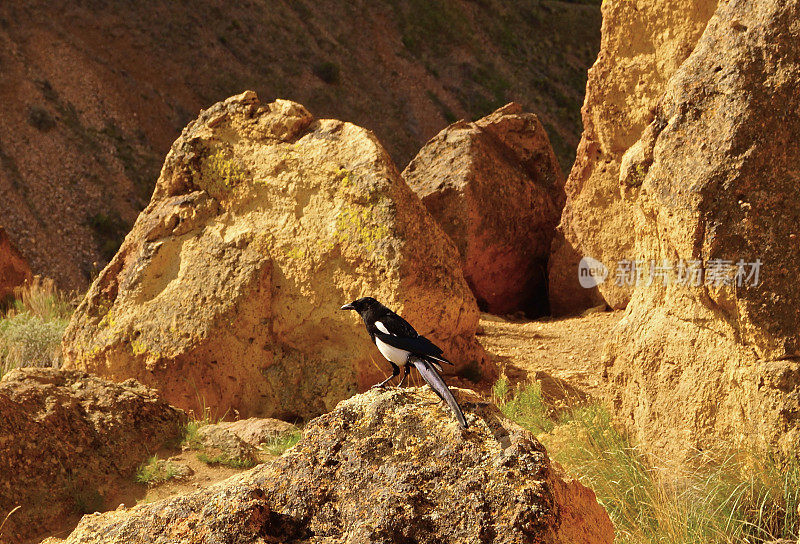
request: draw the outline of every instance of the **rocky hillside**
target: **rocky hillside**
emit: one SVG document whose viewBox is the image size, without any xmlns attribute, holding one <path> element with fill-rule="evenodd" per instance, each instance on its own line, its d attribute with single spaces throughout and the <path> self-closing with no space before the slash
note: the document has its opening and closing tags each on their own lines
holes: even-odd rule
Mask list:
<svg viewBox="0 0 800 544">
<path fill-rule="evenodd" d="M 316 116 L 340 118 L 374 130 L 401 168 L 439 130 L 459 118 L 474 119 L 513 99 L 540 116 L 565 170 L 570 166 L 580 132 L 579 106 L 582 101 L 587 68 L 594 60 L 599 42 L 599 2 L 540 1 L 519 3 L 506 0 L 468 2 L 463 0 L 350 2 L 317 1 L 224 3 L 220 1 L 126 3 L 95 0 L 79 3 L 11 0 L 0 4 L 0 133 L 0 221 L 35 271 L 55 277 L 63 288 L 83 288 L 111 257 L 149 197 L 165 153 L 182 128 L 201 108 L 251 87 L 264 99 L 285 98 L 303 102 Z"/>
</svg>

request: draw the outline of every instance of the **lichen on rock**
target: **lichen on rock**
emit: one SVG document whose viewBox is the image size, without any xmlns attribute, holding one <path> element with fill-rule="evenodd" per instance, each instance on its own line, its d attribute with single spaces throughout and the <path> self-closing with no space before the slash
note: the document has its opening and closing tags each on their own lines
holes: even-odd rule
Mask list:
<svg viewBox="0 0 800 544">
<path fill-rule="evenodd" d="M 245 543 L 278 542 L 292 544 L 416 542 L 420 544 L 453 544 L 541 542 L 551 544 L 611 544 L 615 534 L 608 515 L 597 502 L 593 492 L 576 481 L 566 479 L 549 460 L 546 451 L 532 435 L 501 416 L 499 410 L 470 391 L 453 390 L 471 422 L 470 429 L 464 432 L 428 388 L 373 390 L 342 402 L 335 410 L 312 421 L 304 431 L 301 441 L 276 461 L 259 466 L 202 491 L 128 509 L 85 517 L 63 544 L 115 544 L 227 542 Z"/>
</svg>

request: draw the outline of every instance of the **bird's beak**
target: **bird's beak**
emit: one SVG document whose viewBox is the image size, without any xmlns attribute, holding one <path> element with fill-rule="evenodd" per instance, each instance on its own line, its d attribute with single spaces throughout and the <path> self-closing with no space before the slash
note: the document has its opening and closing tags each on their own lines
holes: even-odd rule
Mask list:
<svg viewBox="0 0 800 544">
<path fill-rule="evenodd" d="M 353 303 L 349 303 L 344 305 L 339 309 L 342 310 L 355 310 L 355 307 L 351 304 Z"/>
</svg>

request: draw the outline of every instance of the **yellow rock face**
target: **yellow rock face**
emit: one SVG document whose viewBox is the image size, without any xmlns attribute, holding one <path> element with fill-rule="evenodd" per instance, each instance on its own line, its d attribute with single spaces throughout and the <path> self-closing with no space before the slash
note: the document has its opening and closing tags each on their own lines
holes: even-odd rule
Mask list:
<svg viewBox="0 0 800 544">
<path fill-rule="evenodd" d="M 797 242 L 800 204 L 800 119 L 779 112 L 800 110 L 797 76 L 800 71 L 800 0 L 764 0 L 756 3 L 722 2 L 690 57 L 671 78 L 642 138 L 624 155 L 620 182 L 628 187 L 636 234 L 635 258 L 674 266 L 667 280 L 640 283 L 606 350 L 607 375 L 614 388 L 614 405 L 647 447 L 665 457 L 718 446 L 767 449 L 792 457 L 797 455 L 800 435 L 797 401 L 800 390 L 800 296 L 796 275 L 800 265 L 800 247 Z M 679 281 L 677 262 L 697 267 L 699 280 Z"/>
<path fill-rule="evenodd" d="M 575 163 L 565 186 L 567 198 L 561 221 L 563 239 L 554 244 L 550 265 L 550 294 L 552 311 L 557 314 L 571 313 L 598 303 L 600 298 L 588 295 L 578 284 L 578 261 L 585 255 L 603 262 L 611 273 L 611 278 L 598 286 L 600 295 L 612 308 L 624 308 L 630 299 L 632 289 L 628 285 L 618 286 L 613 279 L 618 261 L 633 258 L 635 233 L 634 212 L 630 203 L 625 200 L 619 184 L 620 161 L 625 151 L 636 142 L 653 117 L 652 110 L 664 90 L 667 81 L 692 51 L 717 5 L 717 0 L 605 0 L 602 7 L 603 15 L 601 51 L 589 74 L 583 111 L 584 131 Z"/>
<path fill-rule="evenodd" d="M 354 313 L 340 311 L 339 306 L 360 296 L 372 295 L 403 315 L 422 333 L 432 338 L 458 366 L 483 363 L 484 354 L 474 337 L 479 311 L 460 271 L 456 249 L 400 177 L 391 160 L 372 133 L 354 125 L 334 120 L 317 120 L 301 105 L 281 100 L 265 105 L 250 91 L 210 107 L 185 129 L 168 155 L 149 206 L 142 213 L 116 256 L 94 283 L 69 326 L 64 343 L 67 365 L 119 379 L 134 377 L 158 388 L 173 405 L 196 410 L 207 405 L 220 412 L 235 411 L 241 416 L 309 417 L 331 409 L 338 401 L 371 384 L 388 369 Z"/>
</svg>

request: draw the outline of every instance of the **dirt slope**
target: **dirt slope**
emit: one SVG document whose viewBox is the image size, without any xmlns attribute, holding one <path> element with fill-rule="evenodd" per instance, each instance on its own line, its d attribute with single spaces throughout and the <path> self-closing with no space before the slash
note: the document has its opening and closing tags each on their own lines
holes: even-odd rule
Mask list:
<svg viewBox="0 0 800 544">
<path fill-rule="evenodd" d="M 535 380 L 541 381 L 544 394 L 559 402 L 567 391 L 582 398 L 588 396 L 598 399 L 603 398 L 603 376 L 602 347 L 623 315 L 621 311 L 608 312 L 590 312 L 583 316 L 559 319 L 517 320 L 483 314 L 480 323 L 482 330 L 479 338 L 486 351 L 499 359 L 506 374 L 513 383 Z"/>
<path fill-rule="evenodd" d="M 0 222 L 36 272 L 54 276 L 63 287 L 85 288 L 89 280 L 113 254 L 152 190 L 162 158 L 181 129 L 201 108 L 251 87 L 265 100 L 288 98 L 306 104 L 316 116 L 345 119 L 374 130 L 401 168 L 427 140 L 456 118 L 476 118 L 513 99 L 540 116 L 565 169 L 571 164 L 580 133 L 579 111 L 587 70 L 599 46 L 600 16 L 598 6 L 548 0 L 522 5 L 509 0 L 463 1 L 382 0 L 377 2 L 294 1 L 225 3 L 220 0 L 128 2 L 86 1 L 81 3 L 8 0 L 0 5 Z"/>
</svg>

